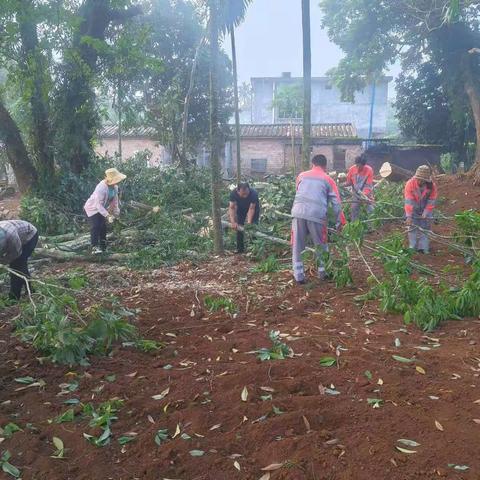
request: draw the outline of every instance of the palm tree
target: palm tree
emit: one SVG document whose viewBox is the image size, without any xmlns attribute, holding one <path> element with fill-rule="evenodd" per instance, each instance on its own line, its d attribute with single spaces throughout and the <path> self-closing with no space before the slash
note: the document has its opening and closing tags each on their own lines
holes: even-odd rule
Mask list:
<svg viewBox="0 0 480 480">
<path fill-rule="evenodd" d="M 236 58 L 234 34 L 234 29 L 241 21 L 245 14 L 247 6 L 251 0 L 207 0 L 206 5 L 208 10 L 209 22 L 208 31 L 210 55 L 210 161 L 212 180 L 212 213 L 214 236 L 214 252 L 220 255 L 223 251 L 223 241 L 221 221 L 221 168 L 219 155 L 220 151 L 220 131 L 218 122 L 219 118 L 218 109 L 218 83 L 219 41 L 220 35 L 228 31 L 232 36 L 235 89 L 236 129 L 237 143 L 237 175 L 239 179 L 241 173 L 239 139 L 238 88 L 236 69 Z"/>
<path fill-rule="evenodd" d="M 219 16 L 220 12 L 219 5 L 219 0 L 208 0 L 208 5 L 209 21 L 208 30 L 210 54 L 210 156 L 211 178 L 212 202 L 212 213 L 214 237 L 214 252 L 218 254 L 223 253 L 223 240 L 221 220 L 221 168 L 219 155 L 220 145 L 220 133 L 218 121 L 219 117 L 218 111 L 219 97 L 218 89 L 219 61 Z"/>
<path fill-rule="evenodd" d="M 303 70 L 304 92 L 303 126 L 302 157 L 302 163 L 305 170 L 309 168 L 310 162 L 311 138 L 311 46 L 310 23 L 310 0 L 301 0 L 302 4 L 302 20 L 303 42 Z"/>
<path fill-rule="evenodd" d="M 235 129 L 236 139 L 236 169 L 237 183 L 241 182 L 241 157 L 240 134 L 239 100 L 238 87 L 237 61 L 236 52 L 235 29 L 244 19 L 248 6 L 252 0 L 223 0 L 222 22 L 224 25 L 222 29 L 224 34 L 226 29 L 230 35 L 231 41 L 232 61 L 234 88 Z"/>
</svg>

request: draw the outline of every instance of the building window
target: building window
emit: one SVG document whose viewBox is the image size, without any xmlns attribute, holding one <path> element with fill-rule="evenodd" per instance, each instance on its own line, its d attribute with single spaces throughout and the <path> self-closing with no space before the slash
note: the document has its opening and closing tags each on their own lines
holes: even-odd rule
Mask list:
<svg viewBox="0 0 480 480">
<path fill-rule="evenodd" d="M 254 173 L 266 173 L 267 171 L 267 159 L 251 159 L 251 172 Z"/>
</svg>

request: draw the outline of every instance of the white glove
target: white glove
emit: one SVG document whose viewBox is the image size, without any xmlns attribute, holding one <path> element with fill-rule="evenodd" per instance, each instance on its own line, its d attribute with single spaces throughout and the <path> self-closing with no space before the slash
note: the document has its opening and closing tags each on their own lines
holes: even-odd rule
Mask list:
<svg viewBox="0 0 480 480">
<path fill-rule="evenodd" d="M 108 215 L 107 218 L 108 223 L 113 224 L 115 220 L 115 217 L 112 215 Z"/>
</svg>

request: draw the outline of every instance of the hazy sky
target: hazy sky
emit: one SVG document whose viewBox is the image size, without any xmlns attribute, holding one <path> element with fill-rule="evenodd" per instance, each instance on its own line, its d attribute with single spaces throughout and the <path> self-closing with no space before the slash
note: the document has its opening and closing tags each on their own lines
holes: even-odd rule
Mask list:
<svg viewBox="0 0 480 480">
<path fill-rule="evenodd" d="M 293 76 L 302 76 L 302 38 L 301 5 L 300 0 L 253 0 L 244 22 L 237 30 L 237 53 L 240 82 L 247 81 L 252 77 L 259 76 L 279 76 L 282 72 L 291 71 Z M 321 13 L 318 0 L 311 0 L 312 76 L 323 76 L 331 68 L 335 66 L 342 57 L 342 51 L 334 44 L 330 42 L 326 33 L 321 28 Z M 230 54 L 230 44 L 228 40 L 225 46 L 226 51 Z M 390 85 L 390 96 L 393 94 L 393 81 Z"/>
</svg>

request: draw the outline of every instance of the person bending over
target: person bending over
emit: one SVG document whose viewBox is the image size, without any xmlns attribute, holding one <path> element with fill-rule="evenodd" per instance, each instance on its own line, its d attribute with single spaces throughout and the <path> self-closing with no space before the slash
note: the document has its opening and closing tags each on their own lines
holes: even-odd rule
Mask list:
<svg viewBox="0 0 480 480">
<path fill-rule="evenodd" d="M 232 228 L 237 231 L 237 253 L 242 253 L 245 251 L 244 236 L 244 232 L 239 230 L 239 226 L 244 226 L 245 224 L 258 224 L 260 213 L 260 206 L 258 194 L 254 189 L 250 187 L 248 183 L 244 182 L 238 184 L 237 188 L 232 191 L 230 195 L 229 210 L 230 223 L 232 224 Z"/>
<path fill-rule="evenodd" d="M 13 300 L 19 300 L 24 286 L 27 291 L 30 289 L 30 282 L 27 289 L 26 281 L 30 278 L 30 274 L 28 266 L 28 260 L 34 251 L 38 242 L 39 235 L 36 227 L 26 221 L 18 220 L 10 220 L 6 221 L 0 221 L 0 263 L 7 265 L 14 272 L 10 272 L 10 290 L 9 297 Z"/>
<path fill-rule="evenodd" d="M 421 253 L 429 254 L 430 249 L 430 242 L 429 233 L 431 230 L 432 219 L 437 197 L 437 186 L 433 181 L 430 168 L 426 165 L 421 165 L 416 171 L 415 175 L 406 183 L 404 192 L 406 221 L 408 229 L 409 248 L 416 250 Z"/>
<path fill-rule="evenodd" d="M 336 221 L 337 230 L 341 230 L 346 221 L 342 210 L 341 201 L 337 186 L 333 179 L 326 174 L 327 158 L 323 155 L 316 155 L 312 160 L 312 169 L 301 173 L 297 178 L 295 198 L 291 213 L 292 217 L 292 258 L 294 278 L 300 284 L 305 283 L 305 275 L 302 254 L 305 248 L 308 236 L 310 237 L 314 245 L 323 251 L 328 252 L 328 205 L 332 206 Z M 322 280 L 326 279 L 326 272 L 320 253 L 317 258 L 319 263 L 318 276 Z"/>
<path fill-rule="evenodd" d="M 367 209 L 367 213 L 371 214 L 374 208 L 373 187 L 373 170 L 367 163 L 367 158 L 363 155 L 356 158 L 355 163 L 349 170 L 347 175 L 346 186 L 351 186 L 353 189 L 354 198 L 351 207 L 351 220 L 352 222 L 358 219 L 360 210 L 361 203 L 366 204 Z"/>
</svg>

